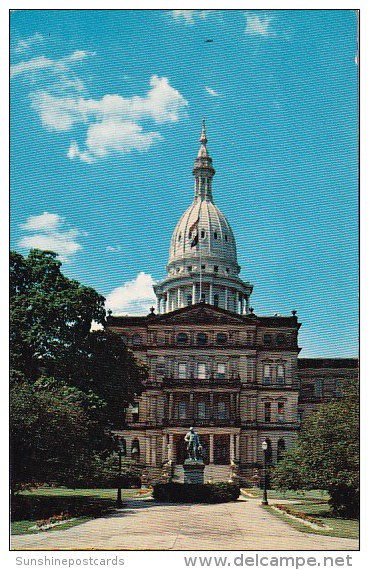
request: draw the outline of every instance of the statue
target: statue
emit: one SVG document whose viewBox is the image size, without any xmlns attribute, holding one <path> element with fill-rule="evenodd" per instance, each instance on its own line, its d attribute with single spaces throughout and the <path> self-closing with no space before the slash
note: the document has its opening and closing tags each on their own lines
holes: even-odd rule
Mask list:
<svg viewBox="0 0 369 570">
<path fill-rule="evenodd" d="M 193 427 L 190 427 L 190 431 L 186 434 L 184 439 L 187 443 L 188 458 L 198 462 L 199 457 L 197 456 L 201 455 L 202 448 L 198 434 L 195 432 Z"/>
</svg>

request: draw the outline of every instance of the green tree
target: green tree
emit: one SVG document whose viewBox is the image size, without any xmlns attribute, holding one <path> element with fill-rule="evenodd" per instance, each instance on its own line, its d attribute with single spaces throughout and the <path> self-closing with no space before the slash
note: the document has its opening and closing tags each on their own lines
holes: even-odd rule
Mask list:
<svg viewBox="0 0 369 570">
<path fill-rule="evenodd" d="M 91 331 L 92 321 L 105 325 L 104 298 L 95 291 L 63 275 L 56 253 L 32 250 L 27 258 L 13 251 L 10 260 L 11 293 L 10 306 L 10 328 L 12 380 L 11 435 L 14 481 L 25 483 L 29 480 L 58 480 L 72 469 L 68 453 L 74 458 L 74 469 L 78 471 L 86 459 L 110 446 L 106 432 L 107 427 L 122 428 L 125 408 L 142 389 L 142 381 L 146 376 L 147 368 L 136 361 L 119 336 L 105 330 Z M 18 449 L 22 449 L 25 457 L 29 456 L 29 470 L 18 459 Z M 60 445 L 51 445 L 54 436 L 60 439 Z M 27 421 L 32 429 L 26 429 Z"/>
<path fill-rule="evenodd" d="M 296 444 L 286 452 L 283 459 L 273 471 L 272 481 L 275 486 L 280 489 L 326 489 L 330 495 L 330 503 L 334 511 L 343 515 L 357 516 L 359 507 L 359 419 L 358 386 L 357 381 L 349 381 L 344 391 L 343 397 L 330 403 L 320 405 L 317 410 L 310 414 L 304 422 Z"/>
</svg>

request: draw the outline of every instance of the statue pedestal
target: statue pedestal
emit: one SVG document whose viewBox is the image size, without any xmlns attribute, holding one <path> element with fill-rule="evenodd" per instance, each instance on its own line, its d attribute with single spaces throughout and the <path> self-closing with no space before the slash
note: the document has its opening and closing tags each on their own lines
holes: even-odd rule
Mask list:
<svg viewBox="0 0 369 570">
<path fill-rule="evenodd" d="M 184 472 L 184 484 L 204 484 L 204 473 L 205 465 L 203 461 L 201 460 L 186 459 L 183 466 Z"/>
</svg>

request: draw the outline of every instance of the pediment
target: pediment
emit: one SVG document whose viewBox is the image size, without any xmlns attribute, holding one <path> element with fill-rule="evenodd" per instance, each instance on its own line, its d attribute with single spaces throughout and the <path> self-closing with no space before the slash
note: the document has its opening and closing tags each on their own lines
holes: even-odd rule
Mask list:
<svg viewBox="0 0 369 570">
<path fill-rule="evenodd" d="M 155 320 L 155 324 L 159 322 L 162 324 L 175 324 L 179 323 L 188 324 L 231 324 L 241 324 L 245 322 L 241 316 L 226 310 L 202 303 L 200 304 L 193 305 L 158 316 Z"/>
</svg>

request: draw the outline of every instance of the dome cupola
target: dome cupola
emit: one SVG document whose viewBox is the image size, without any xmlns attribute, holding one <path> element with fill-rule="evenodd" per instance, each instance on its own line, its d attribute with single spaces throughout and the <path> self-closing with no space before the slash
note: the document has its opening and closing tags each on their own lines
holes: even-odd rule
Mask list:
<svg viewBox="0 0 369 570">
<path fill-rule="evenodd" d="M 183 214 L 177 224 L 172 235 L 167 268 L 167 279 L 153 287 L 158 298 L 158 312 L 166 312 L 199 302 L 206 302 L 239 313 L 248 312 L 249 297 L 252 291 L 252 285 L 245 283 L 238 277 L 240 270 L 237 260 L 236 242 L 230 225 L 226 217 L 214 203 L 212 192 L 212 184 L 215 171 L 207 146 L 205 121 L 203 118 L 200 140 L 200 147 L 193 167 L 194 183 L 194 198 L 192 203 Z"/>
</svg>

